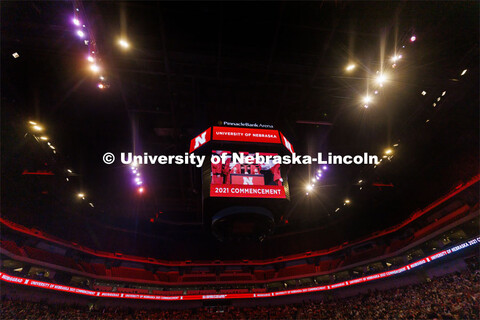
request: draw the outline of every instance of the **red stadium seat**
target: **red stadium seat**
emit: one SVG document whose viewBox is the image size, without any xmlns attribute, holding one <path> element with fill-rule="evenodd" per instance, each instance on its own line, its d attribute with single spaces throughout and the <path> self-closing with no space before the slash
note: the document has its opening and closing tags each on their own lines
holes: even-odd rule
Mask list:
<svg viewBox="0 0 480 320">
<path fill-rule="evenodd" d="M 164 282 L 168 282 L 169 280 L 168 276 L 166 272 L 163 272 L 157 271 L 156 274 L 155 274 L 159 281 Z"/>
<path fill-rule="evenodd" d="M 240 273 L 236 274 L 221 274 L 220 277 L 220 281 L 249 281 L 253 280 L 253 276 L 249 273 Z"/>
<path fill-rule="evenodd" d="M 149 271 L 142 269 L 137 268 L 121 267 L 112 267 L 111 269 L 113 277 L 124 278 L 136 279 L 149 280 L 155 280 L 153 274 Z"/>
<path fill-rule="evenodd" d="M 107 275 L 106 274 L 106 269 L 105 265 L 101 264 L 93 263 L 91 265 L 91 269 L 93 270 L 95 274 L 103 276 Z"/>
<path fill-rule="evenodd" d="M 278 276 L 279 278 L 286 277 L 296 276 L 300 275 L 309 274 L 315 273 L 315 266 L 313 265 L 298 265 L 300 266 L 295 266 L 287 267 L 283 269 L 279 270 Z"/>
<path fill-rule="evenodd" d="M 21 250 L 16 244 L 14 241 L 5 240 L 1 240 L 0 242 L 0 246 L 11 253 L 18 256 L 22 256 L 24 255 L 21 251 Z"/>
<path fill-rule="evenodd" d="M 26 246 L 24 249 L 28 257 L 32 259 L 42 261 L 53 264 L 66 267 L 71 269 L 82 270 L 80 266 L 71 258 L 55 253 L 40 249 L 32 247 Z"/>
<path fill-rule="evenodd" d="M 417 240 L 427 235 L 433 231 L 438 229 L 468 213 L 470 208 L 468 205 L 465 205 L 460 208 L 450 213 L 434 222 L 419 230 L 414 233 L 414 237 L 416 241 Z"/>
<path fill-rule="evenodd" d="M 182 280 L 182 282 L 214 282 L 216 279 L 216 275 L 214 274 L 187 274 L 189 275 L 185 275 L 181 278 Z"/>
</svg>

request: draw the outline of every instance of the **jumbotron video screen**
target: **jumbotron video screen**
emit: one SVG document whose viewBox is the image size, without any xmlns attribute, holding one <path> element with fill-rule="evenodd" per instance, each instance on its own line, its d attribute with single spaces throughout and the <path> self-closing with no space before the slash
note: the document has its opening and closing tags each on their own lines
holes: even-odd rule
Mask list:
<svg viewBox="0 0 480 320">
<path fill-rule="evenodd" d="M 282 177 L 282 173 L 280 164 L 275 164 L 273 160 L 273 156 L 279 156 L 275 153 L 260 153 L 240 152 L 232 153 L 231 151 L 217 150 L 213 150 L 210 160 L 211 178 L 209 182 L 210 186 L 210 197 L 232 197 L 255 198 L 286 198 L 285 189 L 286 182 Z M 255 157 L 263 157 L 262 161 L 256 161 Z"/>
</svg>

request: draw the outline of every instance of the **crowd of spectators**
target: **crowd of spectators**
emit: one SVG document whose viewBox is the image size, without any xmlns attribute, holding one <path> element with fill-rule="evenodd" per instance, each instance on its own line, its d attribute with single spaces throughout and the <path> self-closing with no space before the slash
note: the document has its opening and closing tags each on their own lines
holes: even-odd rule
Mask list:
<svg viewBox="0 0 480 320">
<path fill-rule="evenodd" d="M 422 283 L 383 291 L 374 291 L 347 298 L 327 298 L 320 301 L 306 301 L 301 304 L 270 306 L 262 306 L 245 308 L 235 307 L 206 307 L 194 309 L 178 310 L 157 310 L 110 308 L 96 308 L 74 305 L 64 305 L 29 302 L 2 298 L 0 318 L 5 320 L 10 319 L 34 319 L 38 320 L 57 319 L 159 319 L 480 319 L 480 296 L 479 289 L 480 271 L 471 272 L 467 271 L 455 273 L 432 279 Z"/>
</svg>

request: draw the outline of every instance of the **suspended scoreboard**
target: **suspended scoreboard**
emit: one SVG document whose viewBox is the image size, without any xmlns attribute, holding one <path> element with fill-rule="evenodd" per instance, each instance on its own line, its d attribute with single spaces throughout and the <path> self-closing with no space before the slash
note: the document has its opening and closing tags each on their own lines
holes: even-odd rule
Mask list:
<svg viewBox="0 0 480 320">
<path fill-rule="evenodd" d="M 214 126 L 207 129 L 191 140 L 190 147 L 190 152 L 207 155 L 206 160 L 202 168 L 202 180 L 203 212 L 204 222 L 213 228 L 214 233 L 221 238 L 238 238 L 239 233 L 244 237 L 259 237 L 271 231 L 275 222 L 282 216 L 290 197 L 286 169 L 272 161 L 274 157 L 293 153 L 294 149 L 290 142 L 280 131 L 273 129 L 242 127 Z M 257 161 L 261 157 L 262 161 Z"/>
</svg>

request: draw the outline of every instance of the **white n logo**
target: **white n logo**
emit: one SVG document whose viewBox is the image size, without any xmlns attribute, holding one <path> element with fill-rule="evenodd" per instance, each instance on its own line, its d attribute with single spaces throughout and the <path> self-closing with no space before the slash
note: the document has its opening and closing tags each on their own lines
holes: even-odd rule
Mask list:
<svg viewBox="0 0 480 320">
<path fill-rule="evenodd" d="M 195 145 L 194 149 L 196 149 L 200 146 L 204 144 L 206 141 L 206 132 L 203 133 L 197 137 L 195 139 Z"/>
<path fill-rule="evenodd" d="M 243 185 L 253 185 L 253 177 L 243 177 Z"/>
<path fill-rule="evenodd" d="M 289 141 L 282 135 L 284 142 L 285 147 L 292 153 L 293 153 L 292 147 Z"/>
</svg>

